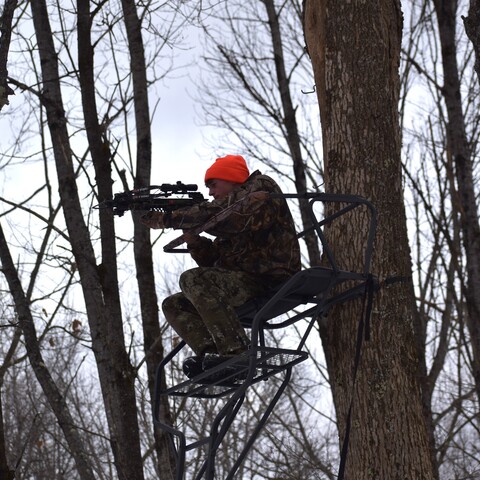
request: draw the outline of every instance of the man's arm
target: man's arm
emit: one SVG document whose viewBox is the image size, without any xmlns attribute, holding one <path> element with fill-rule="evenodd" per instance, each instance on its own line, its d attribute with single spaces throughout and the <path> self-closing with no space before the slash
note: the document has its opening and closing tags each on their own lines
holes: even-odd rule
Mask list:
<svg viewBox="0 0 480 480">
<path fill-rule="evenodd" d="M 184 231 L 183 238 L 187 244 L 187 248 L 193 260 L 201 267 L 209 267 L 214 266 L 215 262 L 218 258 L 218 251 L 214 242 L 210 239 L 197 234 L 193 234 L 187 231 Z"/>
</svg>

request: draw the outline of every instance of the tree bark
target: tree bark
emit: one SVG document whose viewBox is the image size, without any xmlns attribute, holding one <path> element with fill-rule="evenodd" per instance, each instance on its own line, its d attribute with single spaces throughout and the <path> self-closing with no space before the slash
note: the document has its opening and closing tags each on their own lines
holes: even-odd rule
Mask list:
<svg viewBox="0 0 480 480">
<path fill-rule="evenodd" d="M 36 0 L 31 3 L 32 14 L 41 62 L 43 91 L 42 99 L 50 132 L 59 185 L 59 193 L 65 217 L 67 230 L 78 269 L 92 338 L 92 347 L 96 360 L 110 432 L 110 440 L 118 476 L 122 480 L 143 480 L 143 468 L 140 447 L 134 386 L 135 373 L 129 361 L 124 344 L 122 319 L 118 309 L 114 304 L 116 295 L 111 291 L 117 287 L 101 280 L 110 274 L 106 271 L 113 265 L 105 264 L 97 267 L 93 248 L 88 230 L 83 218 L 75 177 L 58 72 L 57 56 L 55 50 L 46 5 L 43 0 Z"/>
<path fill-rule="evenodd" d="M 400 153 L 400 132 L 398 114 L 399 82 L 398 72 L 402 25 L 400 1 L 378 3 L 355 1 L 307 0 L 305 4 L 305 36 L 313 66 L 320 111 L 324 144 L 325 182 L 327 192 L 357 194 L 370 199 L 378 210 L 378 225 L 372 268 L 383 286 L 375 298 L 372 320 L 372 338 L 363 348 L 356 384 L 352 387 L 352 372 L 357 324 L 361 308 L 360 302 L 351 302 L 333 310 L 328 317 L 328 349 L 326 353 L 340 435 L 343 440 L 346 427 L 346 418 L 353 389 L 353 416 L 346 479 L 432 479 L 435 475 L 431 460 L 427 430 L 417 376 L 418 360 L 413 327 L 415 305 L 411 277 L 411 264 L 403 199 Z M 358 271 L 365 243 L 360 234 L 363 224 L 361 214 L 345 223 L 333 226 L 325 231 L 343 267 Z M 394 278 L 402 280 L 386 285 L 384 280 Z"/>
</svg>

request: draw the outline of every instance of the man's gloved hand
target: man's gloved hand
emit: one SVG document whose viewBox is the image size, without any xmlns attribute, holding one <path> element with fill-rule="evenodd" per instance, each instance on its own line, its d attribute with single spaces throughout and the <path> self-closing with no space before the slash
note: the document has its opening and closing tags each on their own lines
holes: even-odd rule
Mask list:
<svg viewBox="0 0 480 480">
<path fill-rule="evenodd" d="M 140 217 L 141 223 L 153 229 L 161 229 L 165 228 L 163 221 L 164 213 L 155 211 L 150 211 Z"/>
</svg>

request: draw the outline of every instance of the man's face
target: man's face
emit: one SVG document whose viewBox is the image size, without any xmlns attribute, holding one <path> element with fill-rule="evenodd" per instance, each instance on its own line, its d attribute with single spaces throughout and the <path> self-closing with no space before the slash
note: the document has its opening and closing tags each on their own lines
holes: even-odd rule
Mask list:
<svg viewBox="0 0 480 480">
<path fill-rule="evenodd" d="M 228 181 L 219 179 L 212 179 L 207 182 L 206 186 L 209 190 L 209 195 L 213 197 L 216 200 L 221 200 L 227 197 L 231 191 L 235 189 L 238 185 L 238 183 Z"/>
</svg>

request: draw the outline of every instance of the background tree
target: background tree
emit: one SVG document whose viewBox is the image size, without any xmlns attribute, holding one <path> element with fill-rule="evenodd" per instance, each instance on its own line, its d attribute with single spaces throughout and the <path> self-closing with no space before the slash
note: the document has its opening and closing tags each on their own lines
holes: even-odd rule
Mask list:
<svg viewBox="0 0 480 480">
<path fill-rule="evenodd" d="M 61 202 L 73 255 L 77 265 L 92 337 L 92 347 L 96 360 L 110 431 L 110 439 L 119 477 L 123 479 L 142 479 L 143 475 L 134 389 L 135 373 L 126 351 L 118 289 L 116 250 L 113 217 L 103 210 L 100 214 L 100 223 L 102 246 L 102 256 L 98 267 L 89 232 L 83 216 L 70 147 L 70 141 L 64 109 L 60 81 L 59 67 L 46 3 L 39 1 L 32 3 L 32 16 L 39 50 L 43 90 L 41 107 L 45 108 L 57 173 Z M 106 175 L 98 158 L 93 157 L 100 200 L 113 197 L 110 175 Z"/>
<path fill-rule="evenodd" d="M 480 402 L 480 228 L 476 196 L 474 188 L 473 165 L 470 146 L 467 137 L 460 87 L 460 78 L 457 59 L 456 36 L 457 12 L 457 1 L 434 1 L 439 30 L 439 36 L 441 45 L 443 72 L 443 86 L 442 91 L 446 107 L 447 117 L 446 127 L 447 133 L 446 137 L 448 153 L 452 158 L 452 168 L 456 181 L 452 195 L 452 203 L 458 206 L 458 218 L 462 235 L 463 250 L 466 258 L 466 268 L 467 278 L 463 294 L 465 298 L 468 314 L 466 320 L 469 332 L 472 351 L 472 368 L 478 396 Z"/>
<path fill-rule="evenodd" d="M 147 366 L 145 380 L 152 385 L 153 370 L 162 352 L 156 294 L 152 293 L 153 273 L 148 231 L 137 232 L 134 239 L 135 251 L 143 250 L 140 257 L 150 254 L 150 259 L 137 262 L 139 286 L 142 290 L 142 311 L 138 317 L 145 327 L 143 338 L 146 350 L 136 366 L 132 364 L 132 333 L 123 317 L 118 262 L 117 236 L 112 215 L 104 211 L 99 211 L 99 225 L 91 214 L 91 205 L 112 196 L 112 183 L 119 178 L 126 187 L 149 183 L 151 159 L 148 98 L 147 69 L 150 73 L 150 82 L 158 81 L 162 67 L 154 63 L 161 48 L 158 32 L 152 25 L 150 16 L 155 10 L 153 2 L 141 8 L 139 16 L 133 2 L 123 1 L 123 11 L 105 4 L 78 3 L 78 11 L 65 10 L 61 4 L 33 2 L 31 19 L 26 8 L 18 9 L 16 22 L 34 29 L 37 43 L 33 45 L 18 32 L 12 38 L 19 51 L 31 57 L 32 70 L 20 77 L 18 56 L 12 63 L 17 76 L 9 79 L 31 102 L 35 112 L 25 124 L 23 132 L 31 128 L 43 142 L 34 157 L 45 158 L 45 184 L 33 195 L 29 194 L 23 205 L 3 199 L 13 207 L 9 213 L 23 211 L 28 219 L 36 219 L 51 232 L 61 232 L 46 249 L 56 249 L 65 241 L 65 264 L 70 265 L 76 281 L 67 284 L 71 289 L 55 308 L 64 312 L 70 307 L 64 299 L 80 287 L 85 304 L 86 316 L 81 315 L 80 325 L 87 318 L 91 336 L 85 346 L 93 351 L 104 403 L 103 415 L 110 429 L 102 433 L 109 438 L 111 450 L 104 453 L 107 465 L 113 455 L 117 477 L 122 478 L 144 478 L 143 451 L 157 450 L 156 471 L 167 479 L 171 475 L 169 450 L 159 435 L 154 445 L 143 444 L 140 434 L 137 388 L 144 382 L 142 364 Z M 21 306 L 21 319 L 29 317 L 31 322 L 21 321 L 20 326 L 25 339 L 27 352 L 36 371 L 51 377 L 51 366 L 45 359 L 45 336 L 35 334 L 35 316 L 32 305 L 43 286 L 31 283 L 31 298 L 16 302 L 17 312 Z M 42 382 L 43 390 L 66 433 L 65 437 L 79 465 L 84 461 L 84 473 L 78 465 L 77 472 L 82 478 L 93 477 L 93 449 L 87 453 L 85 447 L 73 446 L 68 437 L 78 435 L 82 428 L 79 421 L 61 420 L 55 397 L 65 400 L 68 388 L 64 385 L 55 391 Z M 127 162 L 129 172 L 120 172 L 118 145 L 110 143 L 117 122 L 129 119 L 132 104 L 136 112 L 137 140 L 137 161 Z M 29 271 L 25 263 L 19 267 L 7 262 L 10 252 L 15 249 L 11 231 L 5 236 L 2 251 L 2 262 L 12 295 L 22 291 L 12 287 L 12 280 Z M 44 217 L 36 212 L 35 206 L 24 206 L 41 193 L 47 192 L 47 207 L 52 215 Z M 179 26 L 175 11 L 165 12 L 165 38 L 173 39 L 173 24 Z M 140 28 L 143 21 L 152 40 L 149 59 L 145 61 Z M 24 353 L 14 334 L 12 353 L 4 366 L 7 371 Z M 105 51 L 112 62 L 110 41 L 116 44 L 112 70 L 99 61 Z M 11 160 L 25 144 L 27 137 L 19 131 L 19 142 L 10 152 Z M 39 258 L 38 269 L 42 272 L 49 271 L 48 256 L 44 253 Z M 131 60 L 131 69 L 121 65 L 118 59 L 122 54 Z M 56 177 L 50 175 L 51 163 L 47 160 L 51 152 L 55 161 Z M 58 201 L 64 216 L 64 225 L 53 204 Z M 72 418 L 70 400 L 66 400 L 62 408 Z M 58 298 L 58 290 L 54 290 L 43 301 Z M 78 42 L 77 55 L 72 49 L 72 40 L 75 36 Z M 80 138 L 79 132 L 86 132 L 87 142 Z M 51 185 L 58 185 L 59 199 Z M 146 440 L 152 441 L 152 436 L 147 432 Z M 150 284 L 147 291 L 145 277 Z M 126 121 L 122 128 L 129 129 Z M 75 109 L 81 103 L 82 110 Z"/>
<path fill-rule="evenodd" d="M 22 288 L 2 230 L 0 228 L 0 256 L 3 272 L 8 282 L 19 320 L 19 325 L 23 332 L 27 353 L 32 367 L 41 386 L 47 397 L 65 436 L 67 442 L 75 460 L 80 478 L 93 480 L 95 477 L 92 469 L 87 460 L 87 454 L 74 420 L 63 397 L 45 365 L 39 345 L 32 316 L 28 306 L 28 301 Z"/>
<path fill-rule="evenodd" d="M 466 217 L 476 210 L 475 203 L 469 206 L 465 201 L 476 188 L 478 172 L 468 157 L 475 158 L 478 147 L 478 83 L 473 73 L 473 61 L 471 45 L 467 41 L 460 20 L 461 12 L 467 8 L 467 2 L 459 2 L 455 9 L 448 2 L 443 5 L 420 1 L 412 3 L 408 11 L 404 48 L 402 105 L 404 109 L 403 134 L 405 170 L 407 177 L 407 206 L 416 226 L 412 228 L 416 271 L 415 278 L 419 316 L 415 324 L 419 343 L 423 374 L 422 389 L 424 401 L 434 413 L 434 422 L 437 458 L 441 478 L 459 475 L 474 479 L 478 472 L 478 462 L 462 462 L 460 458 L 475 458 L 478 451 L 478 435 L 474 423 L 478 413 L 478 404 L 474 397 L 475 383 L 473 374 L 475 357 L 468 326 L 472 308 L 468 285 L 472 276 L 468 265 L 475 257 L 475 253 L 463 254 L 468 243 L 471 250 L 474 242 L 461 240 L 476 229 L 477 219 L 470 219 L 468 228 L 464 222 Z M 458 169 L 453 152 L 469 153 Z M 435 10 L 439 8 L 443 17 L 441 34 Z M 459 181 L 458 175 L 462 171 L 474 181 Z M 451 122 L 452 111 L 461 116 L 459 121 Z M 448 56 L 448 66 L 438 59 Z M 450 96 L 448 109 L 445 95 Z M 456 435 L 469 440 L 464 442 Z"/>
<path fill-rule="evenodd" d="M 10 45 L 12 24 L 15 9 L 17 5 L 17 0 L 6 0 L 3 6 L 0 17 L 0 111 L 4 105 L 9 105 L 8 96 L 14 93 L 7 81 L 8 73 L 7 67 L 8 53 Z"/>
</svg>

